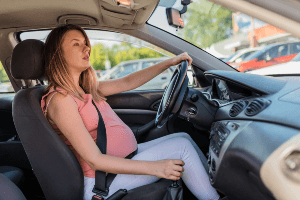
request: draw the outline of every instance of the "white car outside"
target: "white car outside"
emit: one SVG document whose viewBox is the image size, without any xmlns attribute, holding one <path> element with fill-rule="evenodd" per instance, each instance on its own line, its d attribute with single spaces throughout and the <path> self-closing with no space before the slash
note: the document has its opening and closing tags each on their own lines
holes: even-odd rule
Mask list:
<svg viewBox="0 0 300 200">
<path fill-rule="evenodd" d="M 238 52 L 236 55 L 231 58 L 228 62 L 233 63 L 233 62 L 238 63 L 242 62 L 245 58 L 254 52 L 263 48 L 265 47 L 257 47 L 255 48 L 251 48 L 243 49 L 239 51 Z"/>
<path fill-rule="evenodd" d="M 162 57 L 160 58 L 156 58 L 144 59 L 125 61 L 120 63 L 116 66 L 111 69 L 103 76 L 98 79 L 99 81 L 104 80 L 120 78 L 125 76 L 133 72 L 141 70 L 168 59 L 168 57 Z M 171 67 L 149 81 L 143 85 L 135 89 L 136 90 L 153 89 L 162 89 L 166 88 L 166 87 L 170 81 L 176 66 Z"/>
<path fill-rule="evenodd" d="M 100 81 L 104 80 L 120 78 L 127 75 L 131 73 L 151 66 L 155 64 L 163 61 L 169 58 L 167 57 L 164 57 L 160 58 L 155 58 L 145 59 L 126 61 L 120 63 L 116 66 L 107 71 L 106 74 L 98 79 Z M 160 74 L 148 82 L 141 86 L 135 89 L 136 90 L 151 89 L 165 89 L 167 85 L 168 85 L 170 81 L 176 66 L 171 66 L 171 67 Z M 193 78 L 192 73 L 190 65 L 188 68 L 187 75 L 189 79 L 189 85 L 193 84 Z"/>
</svg>

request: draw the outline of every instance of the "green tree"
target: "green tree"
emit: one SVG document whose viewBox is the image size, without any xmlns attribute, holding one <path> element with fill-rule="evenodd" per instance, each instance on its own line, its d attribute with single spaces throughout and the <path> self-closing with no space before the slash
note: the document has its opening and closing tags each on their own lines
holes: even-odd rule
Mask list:
<svg viewBox="0 0 300 200">
<path fill-rule="evenodd" d="M 90 59 L 90 63 L 92 67 L 96 70 L 104 70 L 105 68 L 106 53 L 105 52 L 106 49 L 105 48 L 102 44 L 97 44 L 91 48 Z"/>
<path fill-rule="evenodd" d="M 3 82 L 1 83 L 5 82 L 9 82 L 9 80 L 4 68 L 1 62 L 0 63 L 0 82 Z"/>
<path fill-rule="evenodd" d="M 119 45 L 114 45 L 110 48 L 106 47 L 102 44 L 98 44 L 92 47 L 90 57 L 90 63 L 96 71 L 97 70 L 105 70 L 105 60 L 107 59 L 111 62 L 111 67 L 113 67 L 120 63 L 124 61 L 143 59 L 150 58 L 157 58 L 165 56 L 151 49 L 144 47 L 136 47 L 133 45 L 129 43 L 122 43 Z"/>
<path fill-rule="evenodd" d="M 128 43 L 121 43 L 121 45 L 115 45 L 112 47 L 111 54 L 110 54 L 112 58 L 111 60 L 109 56 L 109 58 L 112 67 L 124 61 L 134 60 L 150 58 L 154 58 L 163 57 L 163 55 L 151 49 L 144 47 L 136 47 Z"/>
<path fill-rule="evenodd" d="M 189 5 L 187 11 L 184 15 L 186 25 L 179 34 L 182 37 L 186 40 L 200 47 L 201 48 L 205 48 L 209 47 L 213 44 L 223 40 L 231 36 L 232 34 L 232 11 L 225 8 L 221 6 L 208 1 L 200 0 L 201 1 L 196 1 Z"/>
</svg>

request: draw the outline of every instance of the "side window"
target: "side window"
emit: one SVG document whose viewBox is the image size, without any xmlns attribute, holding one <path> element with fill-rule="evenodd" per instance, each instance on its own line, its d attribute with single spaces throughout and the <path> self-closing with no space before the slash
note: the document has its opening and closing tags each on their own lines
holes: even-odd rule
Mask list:
<svg viewBox="0 0 300 200">
<path fill-rule="evenodd" d="M 248 52 L 244 54 L 240 57 L 243 61 L 247 56 L 248 56 L 254 52 Z"/>
<path fill-rule="evenodd" d="M 280 47 L 279 45 L 278 52 L 278 57 L 285 56 L 289 55 L 288 54 L 288 45 L 281 45 Z"/>
<path fill-rule="evenodd" d="M 14 93 L 14 90 L 9 79 L 3 66 L 1 62 L 0 63 L 0 97 L 5 96 L 7 95 L 3 94 L 4 93 Z"/>
<path fill-rule="evenodd" d="M 266 52 L 264 53 L 258 57 L 258 61 L 265 60 L 268 54 L 268 52 Z"/>
<path fill-rule="evenodd" d="M 121 67 L 120 68 L 113 78 L 120 78 L 125 76 L 133 72 L 137 71 L 138 65 L 138 63 L 134 62 L 136 63 L 131 63 L 125 64 Z"/>
<path fill-rule="evenodd" d="M 146 62 L 143 62 L 142 65 L 142 69 L 144 69 L 156 64 L 158 62 L 156 61 L 150 61 Z"/>
<path fill-rule="evenodd" d="M 266 56 L 269 56 L 270 58 L 274 58 L 278 57 L 278 48 L 280 47 L 274 47 L 272 48 L 268 51 Z"/>
<path fill-rule="evenodd" d="M 300 51 L 300 43 L 293 43 L 295 44 L 291 44 L 291 54 L 298 54 Z"/>
<path fill-rule="evenodd" d="M 93 39 L 89 37 L 91 41 L 92 46 L 90 58 L 90 63 L 92 67 L 96 70 L 101 70 L 101 71 L 105 70 L 105 75 L 102 75 L 98 80 L 100 81 L 110 79 L 115 79 L 123 77 L 135 72 L 152 66 L 169 58 L 174 56 L 174 55 L 158 47 L 146 42 L 131 36 L 123 34 L 113 32 L 103 31 L 94 31 L 94 36 L 98 37 Z M 143 85 L 133 90 L 141 90 L 164 89 L 171 79 L 172 75 L 172 70 L 166 70 Z M 86 30 L 88 37 L 90 30 Z"/>
<path fill-rule="evenodd" d="M 115 32 L 99 30 L 85 30 L 90 41 L 92 48 L 91 47 L 90 62 L 91 66 L 95 69 L 98 77 L 98 81 L 103 81 L 103 80 L 119 78 L 127 75 L 136 71 L 144 69 L 175 55 L 154 45 L 134 37 L 124 34 Z M 173 71 L 171 70 L 166 70 L 159 75 L 135 90 L 164 89 L 171 79 Z M 44 41 L 51 30 L 41 30 L 37 31 L 22 32 L 19 37 L 22 41 L 26 39 L 36 39 Z"/>
</svg>

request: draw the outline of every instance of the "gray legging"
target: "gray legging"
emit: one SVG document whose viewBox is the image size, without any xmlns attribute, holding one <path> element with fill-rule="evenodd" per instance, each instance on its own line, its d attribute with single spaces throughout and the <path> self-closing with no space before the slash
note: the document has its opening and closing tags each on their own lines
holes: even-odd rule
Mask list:
<svg viewBox="0 0 300 200">
<path fill-rule="evenodd" d="M 134 160 L 155 161 L 167 159 L 180 159 L 185 162 L 183 176 L 181 177 L 187 187 L 198 199 L 209 200 L 215 200 L 219 199 L 219 196 L 214 188 L 210 184 L 208 176 L 205 167 L 207 168 L 206 159 L 202 152 L 190 136 L 186 133 L 180 132 L 161 137 L 147 142 L 138 144 L 138 153 L 131 159 Z M 155 176 L 147 175 L 118 174 L 113 181 L 109 188 L 109 193 L 106 199 L 118 190 L 121 189 L 125 189 L 130 190 L 137 187 L 157 182 L 159 178 Z M 96 180 L 93 178 L 84 177 L 84 200 L 90 200 L 94 194 L 92 191 Z M 206 164 L 203 165 L 201 161 Z"/>
</svg>

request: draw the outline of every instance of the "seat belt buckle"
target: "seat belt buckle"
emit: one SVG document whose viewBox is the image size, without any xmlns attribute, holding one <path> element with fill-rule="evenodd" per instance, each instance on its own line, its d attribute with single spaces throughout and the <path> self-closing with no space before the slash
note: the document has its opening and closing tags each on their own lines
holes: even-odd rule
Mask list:
<svg viewBox="0 0 300 200">
<path fill-rule="evenodd" d="M 95 188 L 95 185 L 92 191 L 93 193 L 97 193 L 93 196 L 93 199 L 91 200 L 94 200 L 94 196 L 97 196 L 95 200 L 98 199 L 100 199 L 97 197 L 101 197 L 99 198 L 102 199 L 103 199 L 103 196 L 107 196 L 109 192 L 109 189 L 107 188 L 106 187 L 105 191 L 101 191 L 101 190 Z"/>
<path fill-rule="evenodd" d="M 93 194 L 92 200 L 103 200 L 103 197 L 96 194 L 94 196 Z"/>
</svg>

